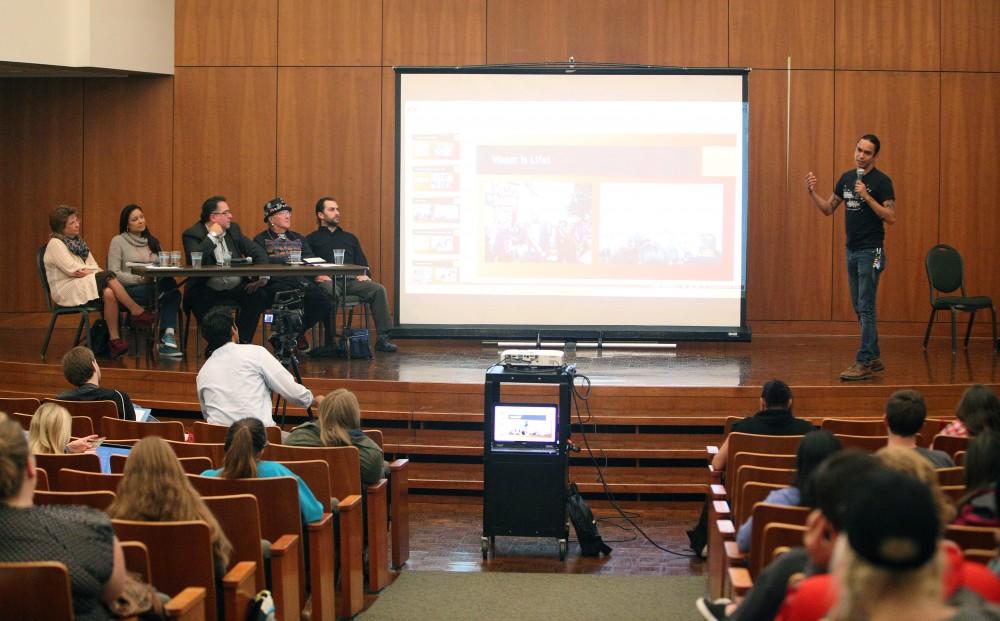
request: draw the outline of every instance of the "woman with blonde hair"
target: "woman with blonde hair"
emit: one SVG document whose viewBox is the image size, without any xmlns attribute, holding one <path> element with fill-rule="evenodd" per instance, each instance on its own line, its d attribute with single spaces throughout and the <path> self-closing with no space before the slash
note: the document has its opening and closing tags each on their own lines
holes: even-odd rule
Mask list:
<svg viewBox="0 0 1000 621">
<path fill-rule="evenodd" d="M 263 423 L 257 418 L 244 418 L 235 422 L 228 430 L 225 439 L 225 447 L 224 468 L 203 471 L 202 475 L 227 479 L 291 477 L 297 480 L 300 510 L 304 523 L 319 521 L 323 513 L 323 507 L 303 480 L 282 464 L 272 461 L 261 460 L 261 454 L 268 443 Z"/>
<path fill-rule="evenodd" d="M 196 520 L 205 522 L 209 527 L 215 563 L 215 573 L 218 578 L 226 573 L 232 548 L 230 543 L 215 517 L 187 478 L 175 453 L 161 437 L 146 437 L 135 444 L 127 459 L 123 477 L 118 485 L 116 498 L 106 511 L 112 518 L 147 522 L 188 521 Z"/>
<path fill-rule="evenodd" d="M 34 454 L 46 454 L 79 453 L 93 451 L 98 436 L 94 434 L 81 438 L 71 440 L 72 417 L 67 409 L 55 403 L 43 403 L 35 412 L 31 420 L 28 439 L 29 450 Z"/>
<path fill-rule="evenodd" d="M 124 556 L 107 515 L 94 509 L 77 506 L 34 506 L 33 500 L 37 479 L 37 470 L 20 425 L 0 413 L 0 562 L 56 561 L 64 564 L 68 570 L 75 619 L 82 621 L 103 621 L 113 618 L 106 606 L 112 605 L 121 593 L 125 582 Z"/>
<path fill-rule="evenodd" d="M 373 484 L 384 478 L 388 469 L 383 456 L 383 450 L 361 430 L 360 409 L 358 400 L 354 393 L 346 389 L 337 389 L 327 395 L 318 407 L 318 421 L 309 421 L 293 429 L 286 440 L 287 445 L 300 446 L 355 446 L 359 453 L 362 483 L 366 485 Z"/>
</svg>

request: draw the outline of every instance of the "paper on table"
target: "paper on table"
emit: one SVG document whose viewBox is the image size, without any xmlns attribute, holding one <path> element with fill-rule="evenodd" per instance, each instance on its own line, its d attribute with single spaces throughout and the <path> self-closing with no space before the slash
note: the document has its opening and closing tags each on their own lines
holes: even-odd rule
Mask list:
<svg viewBox="0 0 1000 621">
<path fill-rule="evenodd" d="M 321 264 L 325 261 L 320 257 L 311 257 L 307 258 L 302 259 L 305 263 L 312 264 Z"/>
</svg>

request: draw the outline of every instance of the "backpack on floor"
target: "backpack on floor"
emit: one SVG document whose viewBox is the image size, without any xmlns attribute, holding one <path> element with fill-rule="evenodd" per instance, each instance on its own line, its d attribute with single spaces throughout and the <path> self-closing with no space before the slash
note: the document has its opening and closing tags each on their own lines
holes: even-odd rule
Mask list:
<svg viewBox="0 0 1000 621">
<path fill-rule="evenodd" d="M 105 319 L 97 319 L 91 326 L 89 334 L 90 347 L 96 357 L 106 357 L 110 356 L 110 333 Z"/>
<path fill-rule="evenodd" d="M 567 509 L 579 542 L 582 556 L 594 557 L 602 554 L 607 555 L 611 553 L 612 548 L 603 542 L 598 530 L 597 523 L 591 510 L 582 497 L 575 483 L 570 483 L 567 501 Z"/>
</svg>

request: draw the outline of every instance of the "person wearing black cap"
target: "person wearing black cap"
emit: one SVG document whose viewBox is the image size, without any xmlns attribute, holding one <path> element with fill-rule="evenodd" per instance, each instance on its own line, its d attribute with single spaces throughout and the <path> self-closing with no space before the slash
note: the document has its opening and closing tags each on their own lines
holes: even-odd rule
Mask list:
<svg viewBox="0 0 1000 621">
<path fill-rule="evenodd" d="M 370 267 L 357 236 L 343 230 L 340 226 L 341 214 L 340 207 L 334 198 L 327 196 L 320 198 L 314 206 L 319 227 L 307 237 L 313 250 L 327 261 L 334 262 L 334 250 L 344 250 L 344 263 Z M 388 306 L 387 294 L 384 286 L 376 282 L 369 275 L 361 275 L 347 281 L 346 294 L 359 297 L 371 305 L 378 336 L 375 349 L 384 352 L 395 352 L 398 347 L 389 340 L 388 334 L 393 325 Z M 332 292 L 332 282 L 330 286 Z"/>
<path fill-rule="evenodd" d="M 254 241 L 265 250 L 271 263 L 287 263 L 292 261 L 293 253 L 298 253 L 300 260 L 316 257 L 305 236 L 290 229 L 292 207 L 280 197 L 276 197 L 264 205 L 264 221 L 269 227 L 254 237 Z M 329 283 L 332 279 L 327 275 L 318 275 L 311 279 L 303 277 L 288 277 L 274 278 L 266 289 L 269 303 L 273 303 L 274 295 L 281 291 L 300 289 L 305 293 L 303 305 L 303 333 L 298 336 L 298 349 L 303 350 L 309 349 L 304 334 L 316 323 L 330 316 L 333 305 L 333 296 L 321 287 L 322 283 Z"/>
<path fill-rule="evenodd" d="M 201 252 L 203 266 L 222 265 L 228 261 L 249 258 L 256 264 L 267 263 L 266 253 L 250 239 L 243 236 L 239 226 L 234 222 L 231 209 L 224 196 L 214 196 L 207 199 L 202 206 L 200 220 L 183 232 L 182 239 L 188 263 L 190 265 L 192 252 Z M 193 311 L 199 322 L 212 308 L 229 303 L 237 305 L 239 309 L 236 322 L 241 343 L 251 343 L 267 301 L 263 287 L 268 283 L 269 277 L 253 278 L 242 278 L 238 276 L 219 276 L 207 278 L 188 278 L 183 304 Z"/>
</svg>

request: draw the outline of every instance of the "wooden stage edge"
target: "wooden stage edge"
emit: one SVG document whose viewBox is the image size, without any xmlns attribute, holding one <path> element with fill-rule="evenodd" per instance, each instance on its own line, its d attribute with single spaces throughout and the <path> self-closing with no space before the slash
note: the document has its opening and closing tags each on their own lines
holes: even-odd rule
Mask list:
<svg viewBox="0 0 1000 621">
<path fill-rule="evenodd" d="M 961 393 L 973 382 L 998 388 L 997 358 L 989 338 L 978 336 L 952 356 L 948 336 L 935 335 L 925 353 L 919 336 L 882 336 L 881 347 L 886 370 L 873 379 L 851 383 L 839 381 L 838 375 L 853 361 L 858 336 L 759 335 L 749 343 L 680 343 L 674 351 L 571 351 L 566 357 L 592 384 L 588 400 L 575 402 L 573 438 L 580 446 L 583 433 L 604 465 L 607 484 L 623 500 L 675 499 L 705 492 L 705 445 L 721 442 L 723 425 L 727 416 L 746 416 L 757 410 L 761 384 L 775 377 L 782 378 L 792 386 L 795 415 L 818 422 L 825 417 L 881 417 L 886 399 L 895 390 L 912 387 L 923 393 L 931 417 L 951 418 Z M 358 394 L 365 428 L 383 429 L 387 455 L 411 459 L 410 486 L 416 494 L 478 494 L 482 488 L 483 372 L 498 359 L 498 350 L 473 341 L 400 341 L 398 354 L 377 354 L 375 360 L 314 360 L 304 356 L 301 366 L 305 384 L 317 394 L 345 387 Z M 195 379 L 201 361 L 152 360 L 129 356 L 116 361 L 102 361 L 102 385 L 127 391 L 135 402 L 174 417 L 195 418 L 198 410 Z M 42 328 L 0 329 L 0 396 L 51 396 L 67 388 L 59 361 L 73 337 L 69 328 L 56 331 L 47 361 L 39 360 Z M 570 476 L 585 492 L 600 493 L 602 485 L 584 452 L 572 458 Z M 554 386 L 504 386 L 502 399 L 516 401 L 555 401 Z M 291 409 L 288 424 L 295 424 L 304 412 Z"/>
</svg>

